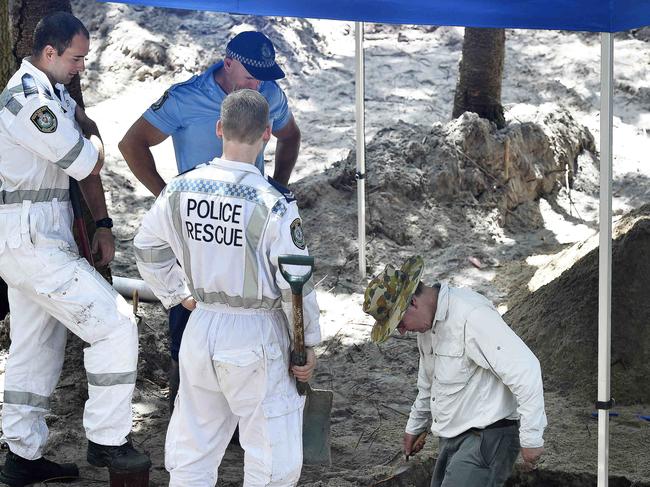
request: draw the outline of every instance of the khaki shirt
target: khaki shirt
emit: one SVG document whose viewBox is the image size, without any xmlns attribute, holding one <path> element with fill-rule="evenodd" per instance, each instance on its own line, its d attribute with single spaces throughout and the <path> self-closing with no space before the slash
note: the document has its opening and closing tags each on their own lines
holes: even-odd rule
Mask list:
<svg viewBox="0 0 650 487">
<path fill-rule="evenodd" d="M 431 431 L 438 436 L 449 438 L 454 437 L 472 428 L 483 428 L 503 418 L 520 420 L 520 446 L 530 448 L 543 446 L 543 432 L 547 422 L 545 413 L 541 372 L 539 362 L 527 346 L 508 326 L 488 299 L 469 289 L 453 288 L 443 283 L 439 292 L 437 309 L 432 329 L 417 335 L 420 358 L 418 381 L 418 394 L 413 405 L 406 428 L 407 433 L 418 434 L 426 429 L 427 424 L 432 420 Z"/>
</svg>

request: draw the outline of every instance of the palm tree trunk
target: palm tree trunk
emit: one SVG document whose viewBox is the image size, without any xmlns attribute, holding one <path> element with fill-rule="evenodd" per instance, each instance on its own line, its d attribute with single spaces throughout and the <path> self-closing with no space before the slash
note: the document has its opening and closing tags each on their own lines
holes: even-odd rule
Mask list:
<svg viewBox="0 0 650 487">
<path fill-rule="evenodd" d="M 8 0 L 0 0 L 0 87 L 4 87 L 15 70 L 15 62 L 11 48 L 11 32 L 9 18 L 9 9 Z"/>
<path fill-rule="evenodd" d="M 505 29 L 466 28 L 462 53 L 459 70 L 459 79 L 456 87 L 452 117 L 456 118 L 468 111 L 476 113 L 481 117 L 494 122 L 499 129 L 505 126 L 505 121 L 501 99 L 501 92 L 505 50 Z"/>
</svg>

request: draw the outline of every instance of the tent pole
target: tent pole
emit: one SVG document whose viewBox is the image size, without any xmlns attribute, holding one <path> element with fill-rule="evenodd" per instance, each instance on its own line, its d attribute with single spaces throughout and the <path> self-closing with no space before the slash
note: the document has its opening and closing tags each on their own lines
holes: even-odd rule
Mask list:
<svg viewBox="0 0 650 487">
<path fill-rule="evenodd" d="M 598 335 L 598 402 L 606 402 L 610 400 L 611 326 L 611 290 L 612 268 L 612 173 L 613 99 L 613 35 L 609 33 L 601 33 L 601 99 L 600 122 L 600 194 L 599 217 L 599 284 Z M 598 487 L 608 487 L 609 455 L 609 409 L 598 409 Z"/>
<path fill-rule="evenodd" d="M 364 73 L 363 22 L 355 22 L 355 78 L 356 122 L 356 168 L 357 190 L 358 214 L 358 238 L 359 260 L 359 271 L 362 279 L 366 277 L 366 257 L 365 208 L 365 117 L 364 88 L 365 80 Z"/>
</svg>

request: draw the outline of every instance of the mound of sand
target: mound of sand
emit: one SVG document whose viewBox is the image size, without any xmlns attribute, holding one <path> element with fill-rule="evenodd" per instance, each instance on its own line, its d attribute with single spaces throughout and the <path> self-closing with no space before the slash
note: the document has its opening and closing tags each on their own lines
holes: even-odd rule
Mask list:
<svg viewBox="0 0 650 487">
<path fill-rule="evenodd" d="M 598 308 L 598 234 L 586 242 L 579 243 L 561 253 L 537 273 L 532 282 L 551 276 L 550 282 L 531 293 L 520 293 L 514 300 L 505 318 L 536 354 L 540 360 L 545 377 L 545 387 L 593 401 L 596 397 L 597 386 Z M 611 373 L 612 395 L 619 404 L 650 403 L 650 322 L 650 302 L 647 298 L 647 290 L 650 286 L 650 204 L 623 216 L 614 231 L 612 293 L 612 338 Z"/>
<path fill-rule="evenodd" d="M 566 109 L 549 103 L 537 108 L 517 107 L 518 118 L 502 130 L 469 112 L 450 122 L 427 127 L 398 122 L 393 128 L 381 130 L 368 144 L 366 150 L 366 232 L 372 244 L 368 246 L 368 272 L 373 275 L 385 261 L 402 258 L 404 252 L 426 255 L 431 272 L 441 278 L 454 269 L 460 255 L 476 255 L 489 265 L 496 260 L 491 250 L 497 241 L 501 241 L 506 230 L 529 230 L 543 225 L 536 203 L 539 198 L 556 191 L 576 174 L 578 156 L 593 158 L 594 140 L 589 131 L 575 120 Z M 351 151 L 347 158 L 334 164 L 323 173 L 307 177 L 291 186 L 301 208 L 311 251 L 319 257 L 319 269 L 331 277 L 339 275 L 343 267 L 354 273 L 358 245 L 353 238 L 357 231 L 355 151 Z"/>
</svg>

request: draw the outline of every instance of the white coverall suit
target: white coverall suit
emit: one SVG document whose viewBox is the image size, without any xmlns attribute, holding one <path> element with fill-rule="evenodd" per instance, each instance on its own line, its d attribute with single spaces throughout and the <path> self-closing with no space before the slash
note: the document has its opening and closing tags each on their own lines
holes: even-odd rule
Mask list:
<svg viewBox="0 0 650 487">
<path fill-rule="evenodd" d="M 191 314 L 180 349 L 180 388 L 166 438 L 166 467 L 171 475 L 170 487 L 213 487 L 217 479 L 217 469 L 236 426 L 239 421 L 239 440 L 245 452 L 244 486 L 293 486 L 297 484 L 302 466 L 302 413 L 305 399 L 298 395 L 289 368 L 292 314 L 290 288 L 278 270 L 278 256 L 284 254 L 307 254 L 296 203 L 287 189 L 272 186 L 252 164 L 217 159 L 171 180 L 146 216 L 134 241 L 139 272 L 166 307 L 176 305 L 192 293 L 198 306 Z M 311 280 L 304 289 L 305 346 L 314 346 L 320 342 L 319 311 Z M 286 266 L 291 274 L 304 275 L 308 269 L 300 266 Z"/>
<path fill-rule="evenodd" d="M 137 327 L 129 306 L 95 270 L 78 253 L 71 230 L 72 214 L 69 199 L 69 176 L 79 180 L 88 176 L 97 162 L 97 149 L 82 136 L 74 118 L 76 105 L 62 85 L 56 85 L 58 96 L 46 75 L 25 60 L 0 96 L 0 275 L 8 285 L 11 316 L 10 336 L 11 342 L 6 368 L 2 418 L 3 439 L 14 453 L 27 459 L 39 459 L 49 433 L 44 417 L 49 412 L 49 399 L 59 379 L 63 362 L 68 329 L 91 345 L 83 351 L 88 381 L 88 394 L 83 421 L 88 439 L 102 445 L 122 445 L 131 429 L 131 399 L 135 383 L 137 359 Z"/>
</svg>

